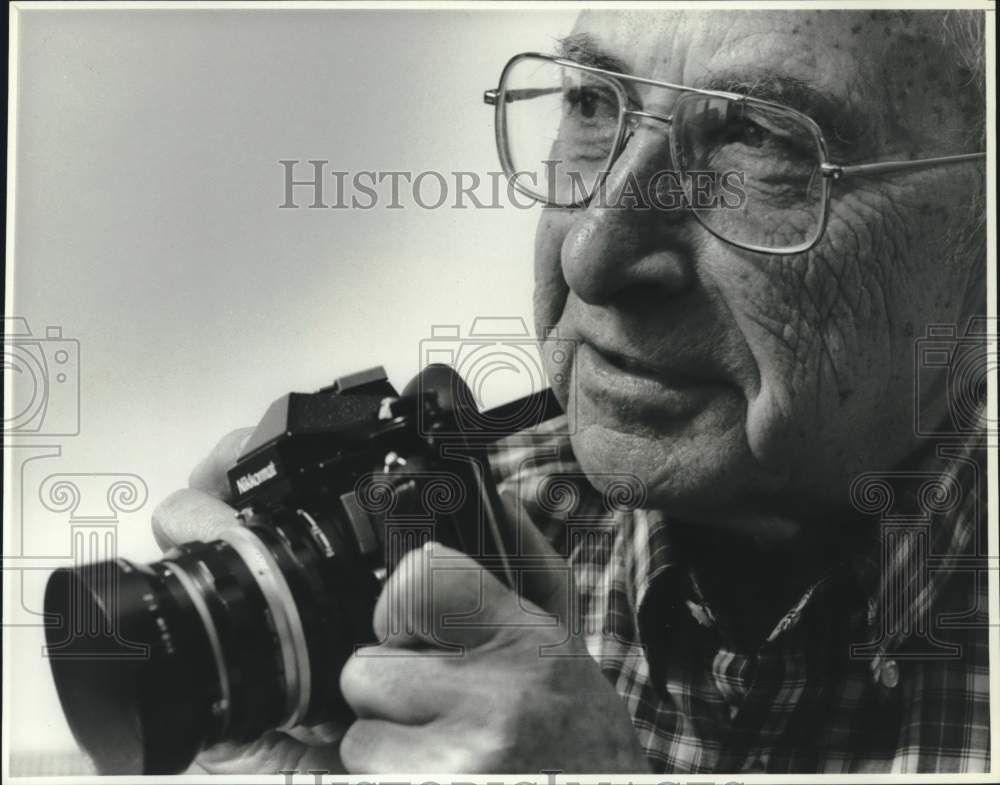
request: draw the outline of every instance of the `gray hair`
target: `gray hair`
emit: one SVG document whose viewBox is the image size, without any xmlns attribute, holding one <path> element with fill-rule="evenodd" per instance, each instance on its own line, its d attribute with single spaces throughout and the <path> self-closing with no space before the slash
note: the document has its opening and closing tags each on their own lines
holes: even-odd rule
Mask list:
<svg viewBox="0 0 1000 785">
<path fill-rule="evenodd" d="M 974 119 L 969 117 L 973 139 L 984 148 L 986 139 L 986 79 L 985 34 L 985 13 L 981 11 L 944 11 L 941 20 L 941 40 L 945 50 L 955 56 L 960 74 L 966 75 L 966 82 L 961 86 L 969 88 L 975 99 L 973 107 L 977 115 Z"/>
</svg>

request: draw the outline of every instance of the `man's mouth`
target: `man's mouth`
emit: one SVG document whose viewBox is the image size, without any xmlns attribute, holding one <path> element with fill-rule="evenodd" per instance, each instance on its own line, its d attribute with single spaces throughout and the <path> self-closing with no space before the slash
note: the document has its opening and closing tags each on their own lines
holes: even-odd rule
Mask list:
<svg viewBox="0 0 1000 785">
<path fill-rule="evenodd" d="M 661 382 L 673 387 L 687 387 L 694 386 L 699 383 L 697 378 L 687 373 L 662 366 L 657 367 L 641 359 L 591 344 L 595 350 L 610 364 L 625 373 L 632 375 L 646 377 L 652 380 Z"/>
<path fill-rule="evenodd" d="M 649 362 L 633 353 L 627 354 L 584 340 L 577 345 L 575 367 L 577 384 L 580 392 L 594 403 L 620 411 L 636 414 L 643 413 L 660 417 L 689 417 L 699 410 L 724 387 L 722 382 L 679 369 L 681 362 L 671 365 Z"/>
</svg>

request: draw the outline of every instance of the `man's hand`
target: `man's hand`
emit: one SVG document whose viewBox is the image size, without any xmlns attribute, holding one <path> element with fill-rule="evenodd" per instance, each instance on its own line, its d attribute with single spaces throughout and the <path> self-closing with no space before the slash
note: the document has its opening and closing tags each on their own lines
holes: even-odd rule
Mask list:
<svg viewBox="0 0 1000 785">
<path fill-rule="evenodd" d="M 153 513 L 153 533 L 158 544 L 165 550 L 192 540 L 211 541 L 225 528 L 237 525 L 233 509 L 225 502 L 231 497 L 226 472 L 236 461 L 239 453 L 254 429 L 240 429 L 225 436 L 205 460 L 200 463 L 190 475 L 189 488 L 175 492 L 164 500 Z M 223 743 L 203 752 L 196 760 L 196 766 L 213 774 L 272 774 L 281 771 L 315 771 L 344 772 L 336 749 L 343 729 L 324 726 L 316 729 L 295 729 L 289 732 L 273 731 L 248 744 Z"/>
<path fill-rule="evenodd" d="M 440 546 L 409 553 L 389 579 L 376 607 L 374 626 L 380 645 L 363 648 L 349 661 L 341 676 L 341 688 L 358 716 L 338 748 L 339 730 L 271 732 L 251 744 L 221 744 L 199 755 L 196 763 L 210 773 L 271 773 L 284 770 L 378 772 L 538 772 L 546 768 L 577 772 L 646 771 L 648 765 L 638 744 L 625 706 L 567 624 L 571 582 L 567 566 L 522 516 L 520 536 L 525 551 L 537 558 L 532 569 L 519 574 L 521 593 L 536 602 L 520 597 L 466 556 Z M 164 550 L 190 540 L 212 540 L 225 527 L 236 525 L 226 475 L 252 430 L 231 432 L 191 474 L 189 488 L 170 495 L 153 514 L 154 537 Z"/>
<path fill-rule="evenodd" d="M 521 527 L 530 552 L 540 556 L 537 567 L 522 574 L 521 591 L 539 601 L 538 605 L 518 596 L 469 557 L 438 545 L 408 553 L 388 580 L 375 612 L 375 630 L 381 644 L 359 650 L 341 673 L 341 689 L 358 716 L 341 743 L 341 757 L 346 768 L 354 773 L 404 772 L 504 772 L 535 773 L 555 769 L 570 772 L 647 772 L 648 765 L 623 702 L 567 624 L 572 586 L 566 562 L 555 555 L 539 533 L 524 522 Z"/>
</svg>

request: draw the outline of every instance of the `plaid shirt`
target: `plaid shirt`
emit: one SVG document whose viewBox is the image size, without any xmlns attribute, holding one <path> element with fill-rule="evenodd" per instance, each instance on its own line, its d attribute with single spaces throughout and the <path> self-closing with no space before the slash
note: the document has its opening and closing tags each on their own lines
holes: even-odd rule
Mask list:
<svg viewBox="0 0 1000 785">
<path fill-rule="evenodd" d="M 989 769 L 989 727 L 985 445 L 978 439 L 959 447 L 935 446 L 920 470 L 863 474 L 852 484 L 852 506 L 872 519 L 870 541 L 810 586 L 754 653 L 730 646 L 724 625 L 699 590 L 697 578 L 678 555 L 669 514 L 646 509 L 629 478 L 604 477 L 598 494 L 574 461 L 562 418 L 549 422 L 531 443 L 503 443 L 493 464 L 501 496 L 517 498 L 530 517 L 568 559 L 577 587 L 578 612 L 589 651 L 628 707 L 639 739 L 654 772 L 717 773 L 983 772 Z"/>
</svg>

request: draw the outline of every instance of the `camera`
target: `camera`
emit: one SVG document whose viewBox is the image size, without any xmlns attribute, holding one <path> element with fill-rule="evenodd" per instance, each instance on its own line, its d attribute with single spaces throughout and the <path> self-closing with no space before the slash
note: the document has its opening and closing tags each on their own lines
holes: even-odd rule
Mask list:
<svg viewBox="0 0 1000 785">
<path fill-rule="evenodd" d="M 997 369 L 996 357 L 988 352 L 987 342 L 997 336 L 997 325 L 984 317 L 974 317 L 969 320 L 963 335 L 959 335 L 955 325 L 928 325 L 926 335 L 915 341 L 915 393 L 914 430 L 918 436 L 959 438 L 976 432 L 982 426 L 981 419 L 985 404 L 988 375 Z M 946 400 L 947 409 L 944 421 L 932 418 L 934 396 L 943 394 Z"/>
<path fill-rule="evenodd" d="M 530 401 L 514 401 L 480 421 L 460 411 L 473 397 L 460 376 L 447 366 L 431 364 L 398 395 L 380 367 L 345 376 L 315 393 L 289 393 L 272 403 L 227 474 L 238 521 L 212 542 L 184 542 L 150 565 L 116 559 L 53 572 L 44 597 L 47 649 L 60 701 L 75 738 L 103 774 L 183 772 L 199 751 L 222 741 L 247 742 L 272 729 L 289 729 L 352 716 L 338 686 L 340 669 L 358 646 L 374 642 L 372 614 L 384 581 L 406 552 L 432 539 L 471 556 L 513 588 L 509 557 L 514 548 L 499 523 L 502 514 L 488 461 L 490 444 L 510 434 L 494 423 L 511 421 L 510 411 L 534 411 L 539 421 L 561 413 L 549 389 L 534 393 Z M 462 428 L 459 422 L 479 422 L 476 428 Z"/>
<path fill-rule="evenodd" d="M 51 435 L 75 435 L 79 433 L 79 343 L 75 340 L 63 338 L 61 326 L 47 326 L 44 338 L 33 336 L 26 319 L 22 317 L 4 317 L 3 343 L 4 371 L 14 379 L 14 391 L 11 409 L 4 414 L 3 431 L 10 434 Z"/>
</svg>

